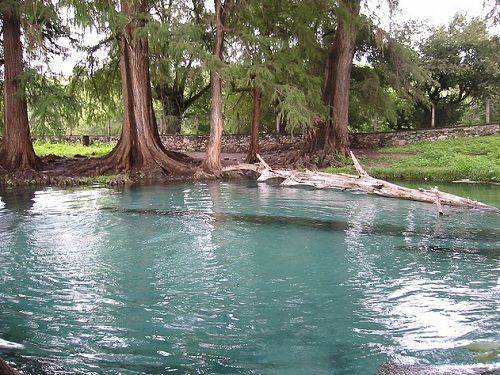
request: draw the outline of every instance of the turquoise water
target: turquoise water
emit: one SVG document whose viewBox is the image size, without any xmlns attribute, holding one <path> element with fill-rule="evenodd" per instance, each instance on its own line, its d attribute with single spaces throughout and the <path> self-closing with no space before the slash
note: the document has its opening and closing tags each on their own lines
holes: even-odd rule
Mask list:
<svg viewBox="0 0 500 375">
<path fill-rule="evenodd" d="M 444 208 L 447 216 L 439 218 L 433 205 L 367 196 L 360 193 L 286 188 L 254 183 L 201 183 L 176 185 L 131 187 L 118 190 L 103 188 L 67 190 L 49 189 L 0 193 L 0 339 L 24 345 L 22 349 L 0 349 L 0 355 L 30 374 L 230 374 L 373 374 L 382 363 L 389 361 L 408 364 L 473 364 L 472 354 L 459 347 L 477 340 L 500 340 L 500 214 Z"/>
</svg>

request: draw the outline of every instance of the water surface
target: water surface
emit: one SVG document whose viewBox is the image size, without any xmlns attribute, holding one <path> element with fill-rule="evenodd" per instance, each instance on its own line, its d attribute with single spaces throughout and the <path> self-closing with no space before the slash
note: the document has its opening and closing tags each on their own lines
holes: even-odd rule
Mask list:
<svg viewBox="0 0 500 375">
<path fill-rule="evenodd" d="M 204 374 L 373 374 L 382 362 L 433 364 L 471 364 L 472 355 L 459 347 L 478 340 L 500 340 L 499 285 L 500 255 L 500 215 L 493 213 L 445 208 L 447 216 L 438 218 L 433 205 L 368 196 L 360 193 L 285 188 L 253 183 L 202 183 L 160 186 L 141 186 L 114 190 L 105 188 L 0 192 L 0 339 L 24 345 L 24 349 L 0 349 L 0 355 L 30 373 L 129 374 L 199 373 Z"/>
</svg>

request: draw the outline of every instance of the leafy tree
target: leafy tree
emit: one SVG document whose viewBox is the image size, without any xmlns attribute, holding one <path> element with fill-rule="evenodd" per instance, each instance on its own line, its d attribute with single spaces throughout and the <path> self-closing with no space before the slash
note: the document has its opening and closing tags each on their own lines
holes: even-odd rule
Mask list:
<svg viewBox="0 0 500 375">
<path fill-rule="evenodd" d="M 64 83 L 62 79 L 38 72 L 36 69 L 30 68 L 24 71 L 18 78 L 19 85 L 24 88 L 28 104 L 28 109 L 33 135 L 38 138 L 45 138 L 49 136 L 59 136 L 65 133 L 69 129 L 70 131 L 76 127 L 82 110 L 80 100 L 68 84 Z"/>
<path fill-rule="evenodd" d="M 325 165 L 331 163 L 331 156 L 336 154 L 347 155 L 349 147 L 348 128 L 348 116 L 350 81 L 352 67 L 356 44 L 356 39 L 360 25 L 360 19 L 359 15 L 361 4 L 361 0 L 340 0 L 334 10 L 337 23 L 333 40 L 330 45 L 325 70 L 325 81 L 323 99 L 325 104 L 328 108 L 328 116 L 326 121 L 319 122 L 317 127 L 311 128 L 305 143 L 302 154 L 315 159 L 319 165 Z"/>
<path fill-rule="evenodd" d="M 249 151 L 246 159 L 249 163 L 255 161 L 258 148 L 258 138 L 261 126 L 261 118 L 270 123 L 286 124 L 290 132 L 299 131 L 308 126 L 318 114 L 324 112 L 320 97 L 321 93 L 321 79 L 318 72 L 323 70 L 319 63 L 321 59 L 320 48 L 317 33 L 323 18 L 318 9 L 325 8 L 324 1 L 318 0 L 313 3 L 318 6 L 312 7 L 310 2 L 306 3 L 290 1 L 271 2 L 265 1 L 256 1 L 246 4 L 240 11 L 238 26 L 233 45 L 239 45 L 239 53 L 235 53 L 238 63 L 232 78 L 232 93 L 248 93 L 252 102 L 249 106 L 251 129 L 251 139 Z"/>
<path fill-rule="evenodd" d="M 192 168 L 184 162 L 185 155 L 166 150 L 160 139 L 152 102 L 152 94 L 149 65 L 149 31 L 147 26 L 151 19 L 150 9 L 153 2 L 149 0 L 122 0 L 118 3 L 113 1 L 82 2 L 71 0 L 66 0 L 64 5 L 71 6 L 75 15 L 73 23 L 83 28 L 93 27 L 107 36 L 98 44 L 90 49 L 94 50 L 111 42 L 111 52 L 115 41 L 119 41 L 118 59 L 111 58 L 104 66 L 92 72 L 89 77 L 91 85 L 98 81 L 101 85 L 104 77 L 111 77 L 106 71 L 111 68 L 115 61 L 119 61 L 121 82 L 122 110 L 116 112 L 123 112 L 123 124 L 119 141 L 110 154 L 83 167 L 85 173 L 114 173 L 118 172 L 137 173 L 144 176 L 152 176 L 170 174 L 192 174 Z M 106 104 L 100 108 L 114 105 L 115 99 L 112 89 L 107 95 Z M 87 76 L 87 70 L 80 68 L 76 75 Z M 98 90 L 94 90 L 91 96 Z"/>
<path fill-rule="evenodd" d="M 81 132 L 95 134 L 120 134 L 121 126 L 116 130 L 116 124 L 122 122 L 123 116 L 123 105 L 121 95 L 120 77 L 118 68 L 119 62 L 118 57 L 113 56 L 115 52 L 113 48 L 111 58 L 101 66 L 95 69 L 79 65 L 74 68 L 70 81 L 66 86 L 66 90 L 76 96 L 80 109 L 80 116 L 77 120 L 77 130 Z"/>
<path fill-rule="evenodd" d="M 170 0 L 166 5 L 164 1 L 158 1 L 153 4 L 154 21 L 149 23 L 148 27 L 151 33 L 156 36 L 150 43 L 152 82 L 157 99 L 161 102 L 163 113 L 168 125 L 167 132 L 175 134 L 181 132 L 181 123 L 183 114 L 211 88 L 208 82 L 208 75 L 201 63 L 210 50 L 210 35 L 207 26 L 208 15 L 205 9 L 203 1 L 198 0 L 174 2 Z"/>
<path fill-rule="evenodd" d="M 432 30 L 430 37 L 423 41 L 419 46 L 425 67 L 431 74 L 433 81 L 424 87 L 430 101 L 435 106 L 436 114 L 436 123 L 440 126 L 445 126 L 457 123 L 467 106 L 472 102 L 485 99 L 500 91 L 500 60 L 498 53 L 500 42 L 498 37 L 490 35 L 485 21 L 475 17 L 469 21 L 463 15 L 456 15 L 448 27 L 440 27 Z M 420 105 L 422 120 L 423 124 L 431 124 L 431 108 Z"/>
<path fill-rule="evenodd" d="M 68 37 L 68 31 L 62 24 L 57 11 L 57 3 L 39 0 L 26 2 L 13 0 L 1 2 L 0 9 L 2 14 L 4 67 L 4 127 L 2 143 L 0 150 L 0 163 L 8 170 L 15 170 L 19 169 L 34 170 L 39 169 L 42 164 L 40 160 L 34 153 L 30 137 L 30 130 L 28 122 L 28 109 L 27 100 L 31 101 L 33 107 L 49 109 L 49 103 L 53 96 L 49 95 L 40 95 L 36 98 L 30 96 L 29 88 L 35 91 L 42 81 L 47 84 L 48 80 L 40 80 L 41 74 L 34 74 L 32 69 L 26 70 L 23 58 L 23 51 L 27 56 L 29 61 L 32 65 L 41 64 L 46 61 L 51 55 L 64 53 L 64 49 L 58 44 L 61 37 Z M 39 119 L 37 112 L 33 118 Z"/>
<path fill-rule="evenodd" d="M 251 115 L 250 140 L 250 144 L 246 161 L 250 163 L 257 161 L 258 146 L 262 98 L 262 92 L 264 84 L 264 79 L 268 78 L 268 83 L 275 78 L 266 63 L 271 53 L 270 40 L 271 27 L 267 17 L 273 17 L 273 13 L 264 12 L 273 6 L 261 1 L 255 1 L 246 5 L 240 10 L 239 21 L 235 37 L 235 44 L 241 46 L 237 52 L 239 59 L 239 65 L 233 64 L 233 78 L 231 88 L 231 93 L 246 93 L 250 94 L 252 104 L 250 109 Z M 237 115 L 238 127 L 240 131 L 240 111 L 238 110 Z"/>
<path fill-rule="evenodd" d="M 405 117 L 412 113 L 417 103 L 427 104 L 428 100 L 422 87 L 431 80 L 429 73 L 423 66 L 417 52 L 413 49 L 409 25 L 394 31 L 390 34 L 372 24 L 368 18 L 365 23 L 368 27 L 361 28 L 357 39 L 357 60 L 366 60 L 368 64 L 354 64 L 351 80 L 351 91 L 349 112 L 350 128 L 354 130 L 379 130 L 398 129 L 415 126 L 411 119 Z"/>
</svg>

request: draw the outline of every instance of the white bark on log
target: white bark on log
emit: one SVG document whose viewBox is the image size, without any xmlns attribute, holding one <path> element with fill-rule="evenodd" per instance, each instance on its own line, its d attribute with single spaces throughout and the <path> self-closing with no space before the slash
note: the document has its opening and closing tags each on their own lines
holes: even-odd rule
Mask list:
<svg viewBox="0 0 500 375">
<path fill-rule="evenodd" d="M 360 164 L 352 151 L 350 151 L 350 155 L 353 162 L 355 168 L 360 176 L 363 177 L 369 176 L 368 174 Z"/>
<path fill-rule="evenodd" d="M 476 208 L 488 210 L 500 211 L 498 208 L 470 199 L 443 192 L 436 193 L 433 189 L 426 190 L 422 189 L 413 189 L 401 186 L 382 180 L 371 177 L 363 168 L 351 151 L 352 160 L 360 176 L 345 174 L 332 174 L 321 172 L 305 171 L 283 170 L 271 169 L 267 163 L 259 155 L 258 157 L 261 162 L 261 166 L 251 165 L 241 165 L 226 167 L 222 171 L 242 170 L 246 169 L 251 170 L 260 174 L 257 180 L 261 182 L 273 179 L 280 179 L 284 181 L 280 185 L 287 186 L 308 186 L 320 189 L 328 188 L 345 190 L 347 189 L 364 191 L 370 194 L 386 197 L 396 198 L 437 204 L 437 200 L 439 200 L 439 206 L 444 205 L 468 208 Z"/>
<path fill-rule="evenodd" d="M 440 193 L 437 187 L 437 186 L 431 189 L 431 190 L 435 195 L 436 199 L 435 201 L 438 213 L 441 217 L 443 215 L 443 211 L 440 198 Z"/>
<path fill-rule="evenodd" d="M 257 158 L 264 167 L 266 169 L 271 170 L 271 168 L 258 153 L 256 154 Z"/>
</svg>

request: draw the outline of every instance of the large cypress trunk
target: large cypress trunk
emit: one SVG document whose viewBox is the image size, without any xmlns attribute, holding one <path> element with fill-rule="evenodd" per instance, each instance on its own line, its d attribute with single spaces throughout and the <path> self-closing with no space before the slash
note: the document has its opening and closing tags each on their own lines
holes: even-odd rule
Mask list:
<svg viewBox="0 0 500 375">
<path fill-rule="evenodd" d="M 212 70 L 210 74 L 211 92 L 212 97 L 211 104 L 210 129 L 210 135 L 206 150 L 206 156 L 202 166 L 204 170 L 210 173 L 218 173 L 221 169 L 221 163 L 220 159 L 222 134 L 223 130 L 222 95 L 222 78 L 219 72 Z M 222 5 L 220 0 L 215 0 L 216 28 L 216 32 L 213 50 L 213 54 L 222 60 L 224 34 L 225 12 L 224 7 L 227 7 L 228 0 Z"/>
<path fill-rule="evenodd" d="M 121 59 L 120 66 L 122 82 L 122 90 L 124 110 L 124 120 L 120 140 L 112 152 L 101 163 L 104 170 L 139 172 L 145 175 L 156 174 L 157 172 L 179 174 L 192 173 L 191 168 L 176 158 L 174 153 L 166 151 L 159 136 L 157 125 L 152 106 L 152 96 L 150 80 L 147 37 L 138 37 L 134 35 L 136 29 L 144 24 L 139 15 L 147 13 L 147 1 L 121 0 L 121 12 L 129 21 L 121 37 Z"/>
<path fill-rule="evenodd" d="M 302 154 L 310 157 L 315 155 L 320 166 L 330 163 L 336 155 L 348 155 L 349 149 L 348 122 L 349 96 L 351 72 L 355 48 L 356 37 L 358 32 L 357 19 L 360 9 L 360 0 L 341 0 L 339 6 L 343 11 L 339 12 L 338 23 L 334 38 L 329 51 L 325 72 L 324 104 L 328 107 L 329 115 L 327 120 L 309 131 Z"/>
<path fill-rule="evenodd" d="M 7 7 L 2 11 L 3 22 L 4 72 L 4 128 L 2 142 L 0 149 L 0 165 L 8 171 L 23 170 L 36 170 L 40 168 L 42 164 L 40 159 L 35 154 L 31 140 L 28 119 L 26 99 L 23 96 L 15 79 L 23 72 L 23 48 L 21 38 L 21 27 L 19 17 L 12 7 Z"/>
</svg>

